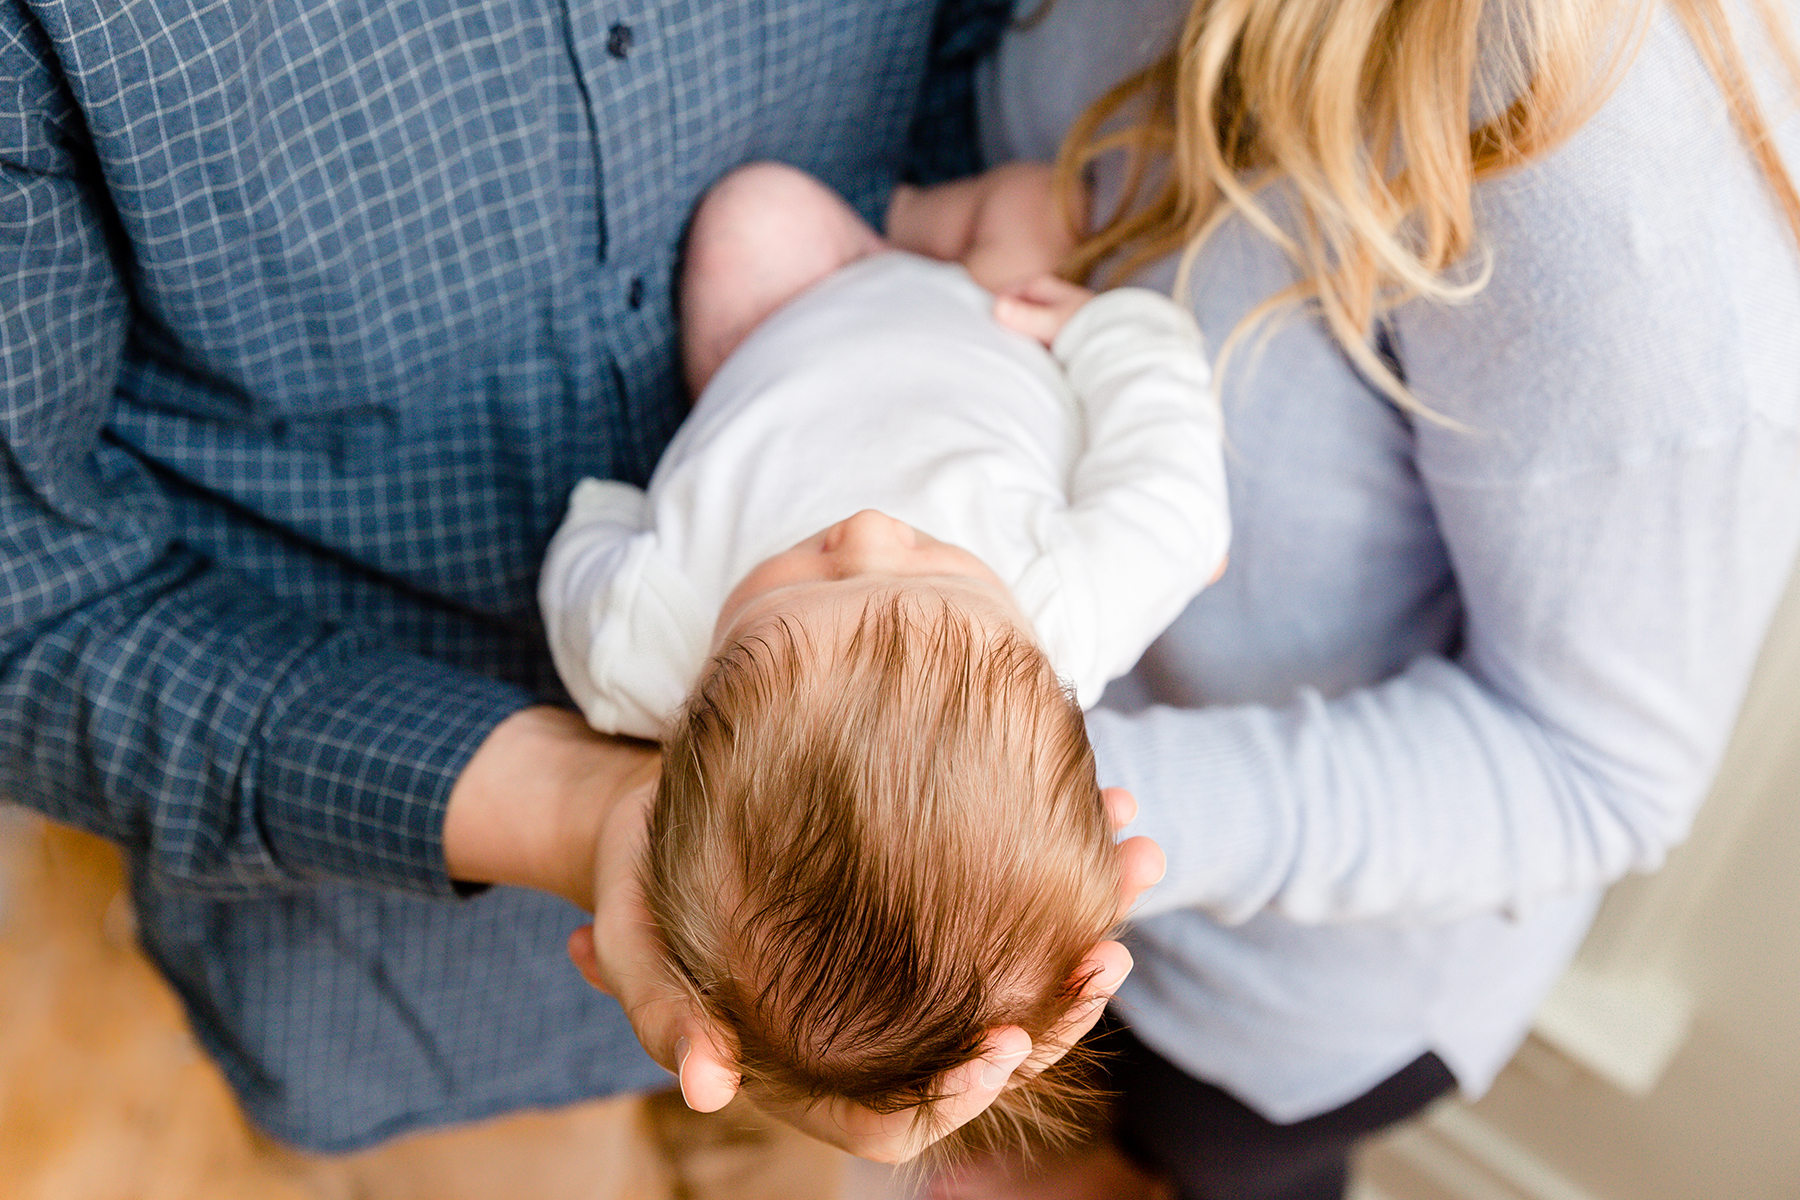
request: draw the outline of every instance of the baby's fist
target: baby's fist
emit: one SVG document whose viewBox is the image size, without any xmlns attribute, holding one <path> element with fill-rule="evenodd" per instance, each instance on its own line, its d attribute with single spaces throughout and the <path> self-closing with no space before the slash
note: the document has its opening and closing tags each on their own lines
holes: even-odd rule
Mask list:
<svg viewBox="0 0 1800 1200">
<path fill-rule="evenodd" d="M 1035 277 L 996 296 L 994 316 L 1003 325 L 1037 340 L 1049 347 L 1070 317 L 1095 294 L 1091 290 L 1048 274 Z"/>
</svg>

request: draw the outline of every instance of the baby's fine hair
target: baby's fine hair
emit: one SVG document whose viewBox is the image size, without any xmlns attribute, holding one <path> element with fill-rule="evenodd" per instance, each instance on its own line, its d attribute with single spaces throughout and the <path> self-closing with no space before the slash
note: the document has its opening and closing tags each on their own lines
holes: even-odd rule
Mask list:
<svg viewBox="0 0 1800 1200">
<path fill-rule="evenodd" d="M 1041 1053 L 1086 981 L 1075 977 L 1087 950 L 1115 926 L 1119 868 L 1080 708 L 1038 647 L 1018 629 L 987 629 L 948 604 L 922 604 L 895 593 L 868 602 L 852 634 L 821 645 L 791 619 L 766 622 L 715 656 L 669 734 L 642 875 L 646 899 L 680 982 L 735 1044 L 735 1067 L 762 1093 L 790 1103 L 832 1096 L 931 1122 L 944 1073 L 976 1057 L 989 1027 L 1019 1025 Z M 943 1147 L 947 1153 L 1066 1138 L 1095 1115 L 1093 1091 L 1079 1051 L 1003 1095 Z"/>
</svg>

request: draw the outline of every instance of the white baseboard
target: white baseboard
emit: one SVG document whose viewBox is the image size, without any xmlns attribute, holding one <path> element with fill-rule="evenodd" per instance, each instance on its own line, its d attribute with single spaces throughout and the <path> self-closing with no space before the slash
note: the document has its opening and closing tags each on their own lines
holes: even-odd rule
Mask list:
<svg viewBox="0 0 1800 1200">
<path fill-rule="evenodd" d="M 1595 970 L 1578 961 L 1569 968 L 1540 1009 L 1533 1023 L 1534 1033 L 1625 1094 L 1640 1098 L 1652 1091 L 1686 1038 L 1694 1007 L 1691 993 L 1661 972 L 1646 971 L 1634 974 Z"/>
<path fill-rule="evenodd" d="M 1455 1101 L 1439 1106 L 1422 1120 L 1383 1137 L 1364 1161 L 1365 1169 L 1351 1200 L 1606 1200 L 1584 1189 L 1510 1137 Z"/>
</svg>

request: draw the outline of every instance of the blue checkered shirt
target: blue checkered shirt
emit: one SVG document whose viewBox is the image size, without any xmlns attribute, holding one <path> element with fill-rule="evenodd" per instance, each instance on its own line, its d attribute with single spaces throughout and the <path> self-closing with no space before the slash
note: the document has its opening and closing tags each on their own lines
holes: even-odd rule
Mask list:
<svg viewBox="0 0 1800 1200">
<path fill-rule="evenodd" d="M 612 1004 L 586 990 L 560 956 L 575 913 L 550 898 L 502 890 L 457 903 L 442 860 L 441 812 L 458 771 L 490 728 L 514 709 L 557 691 L 533 604 L 539 559 L 572 484 L 585 473 L 643 481 L 681 415 L 670 295 L 681 228 L 698 193 L 733 164 L 766 157 L 804 165 L 873 216 L 902 170 L 929 177 L 971 165 L 967 70 L 1008 6 L 985 0 L 564 0 L 8 0 L 0 9 L 0 546 L 0 792 L 120 842 L 130 854 L 145 940 L 257 1119 L 288 1140 L 335 1150 L 422 1125 L 658 1081 Z"/>
</svg>

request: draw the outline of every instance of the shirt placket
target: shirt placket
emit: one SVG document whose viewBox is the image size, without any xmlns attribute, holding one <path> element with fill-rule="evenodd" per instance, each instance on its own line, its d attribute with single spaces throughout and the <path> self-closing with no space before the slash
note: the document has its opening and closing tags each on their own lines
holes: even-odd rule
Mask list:
<svg viewBox="0 0 1800 1200">
<path fill-rule="evenodd" d="M 673 315 L 670 299 L 673 250 L 685 214 L 670 211 L 680 207 L 673 171 L 672 106 L 665 48 L 668 5 L 642 3 L 575 3 L 569 9 L 570 44 L 582 79 L 597 147 L 601 217 L 598 287 L 589 315 L 591 335 L 607 350 L 619 396 L 615 468 L 628 477 L 647 473 L 672 422 Z"/>
</svg>

